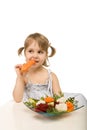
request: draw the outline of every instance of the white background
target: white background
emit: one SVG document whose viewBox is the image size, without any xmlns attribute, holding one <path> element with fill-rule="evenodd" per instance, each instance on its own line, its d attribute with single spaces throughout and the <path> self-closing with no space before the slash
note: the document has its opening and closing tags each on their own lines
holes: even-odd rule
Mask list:
<svg viewBox="0 0 87 130">
<path fill-rule="evenodd" d="M 67 92 L 77 92 L 81 93 L 86 97 L 87 97 L 87 93 L 86 89 L 87 85 L 87 35 L 87 4 L 86 0 L 0 0 L 0 105 L 1 105 L 7 102 L 12 99 L 12 92 L 14 87 L 16 76 L 14 69 L 15 64 L 22 63 L 24 62 L 24 57 L 18 57 L 17 53 L 17 49 L 22 46 L 23 46 L 25 38 L 30 34 L 36 32 L 38 32 L 44 34 L 49 40 L 53 46 L 57 49 L 57 53 L 54 57 L 50 58 L 50 62 L 51 66 L 50 67 L 57 75 L 59 79 L 60 85 L 62 89 L 62 91 Z"/>
</svg>

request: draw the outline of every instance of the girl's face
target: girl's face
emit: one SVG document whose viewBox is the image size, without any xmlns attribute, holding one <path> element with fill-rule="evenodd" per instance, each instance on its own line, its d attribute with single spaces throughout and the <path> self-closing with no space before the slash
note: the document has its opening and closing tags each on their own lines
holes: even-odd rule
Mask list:
<svg viewBox="0 0 87 130">
<path fill-rule="evenodd" d="M 38 67 L 42 65 L 47 58 L 47 53 L 39 47 L 37 42 L 35 41 L 33 41 L 27 48 L 25 52 L 26 61 L 28 61 L 34 59 L 35 61 L 35 65 L 34 66 Z"/>
</svg>

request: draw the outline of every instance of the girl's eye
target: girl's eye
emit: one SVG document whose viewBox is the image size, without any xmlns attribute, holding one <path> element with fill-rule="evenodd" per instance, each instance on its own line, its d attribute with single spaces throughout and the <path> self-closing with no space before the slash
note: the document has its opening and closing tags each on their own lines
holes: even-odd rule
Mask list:
<svg viewBox="0 0 87 130">
<path fill-rule="evenodd" d="M 38 51 L 39 54 L 42 54 L 44 52 L 42 51 Z"/>
<path fill-rule="evenodd" d="M 32 50 L 27 51 L 30 53 L 31 53 L 34 51 Z"/>
</svg>

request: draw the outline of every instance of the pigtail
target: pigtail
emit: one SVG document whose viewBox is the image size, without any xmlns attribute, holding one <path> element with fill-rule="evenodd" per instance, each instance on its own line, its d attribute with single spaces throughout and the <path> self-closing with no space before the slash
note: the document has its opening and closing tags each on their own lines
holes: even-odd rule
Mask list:
<svg viewBox="0 0 87 130">
<path fill-rule="evenodd" d="M 51 45 L 49 46 L 51 49 L 51 54 L 47 57 L 51 57 L 55 55 L 56 51 L 56 49 L 52 46 Z"/>
<path fill-rule="evenodd" d="M 21 55 L 24 48 L 25 47 L 20 47 L 18 50 L 18 55 Z"/>
</svg>

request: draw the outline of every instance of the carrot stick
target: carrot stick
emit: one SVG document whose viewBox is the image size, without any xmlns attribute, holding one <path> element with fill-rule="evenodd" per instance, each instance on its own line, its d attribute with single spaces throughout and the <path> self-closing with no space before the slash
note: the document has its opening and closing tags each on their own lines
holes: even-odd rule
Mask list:
<svg viewBox="0 0 87 130">
<path fill-rule="evenodd" d="M 44 101 L 47 103 L 53 102 L 54 100 L 54 98 L 52 97 L 48 97 L 44 98 Z"/>
<path fill-rule="evenodd" d="M 69 101 L 67 101 L 66 104 L 67 104 L 67 108 L 68 110 L 66 111 L 70 112 L 74 110 L 74 107 L 73 103 L 72 103 Z"/>
<path fill-rule="evenodd" d="M 22 72 L 27 72 L 28 69 L 34 64 L 35 64 L 35 61 L 34 60 L 30 60 L 29 62 L 23 64 L 21 68 L 21 72 L 24 73 Z"/>
</svg>

